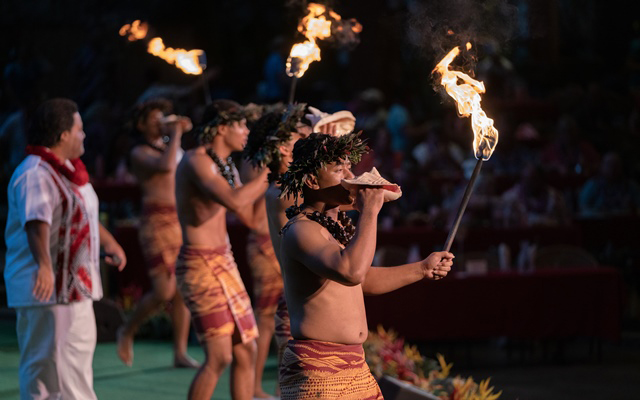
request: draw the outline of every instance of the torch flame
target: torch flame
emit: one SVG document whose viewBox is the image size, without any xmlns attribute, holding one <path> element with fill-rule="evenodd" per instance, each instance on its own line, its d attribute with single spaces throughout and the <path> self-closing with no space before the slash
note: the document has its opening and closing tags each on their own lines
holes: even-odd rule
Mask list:
<svg viewBox="0 0 640 400">
<path fill-rule="evenodd" d="M 197 49 L 191 50 L 166 48 L 161 38 L 157 37 L 151 40 L 148 45 L 148 52 L 151 54 L 161 58 L 170 64 L 174 64 L 185 73 L 188 74 L 198 75 L 203 73 L 203 69 L 199 61 L 199 57 L 204 54 L 203 50 Z"/>
<path fill-rule="evenodd" d="M 463 117 L 471 116 L 472 128 L 474 135 L 473 148 L 477 159 L 481 158 L 486 161 L 490 158 L 498 141 L 498 131 L 493 125 L 493 120 L 487 116 L 481 107 L 481 93 L 485 93 L 485 88 L 484 83 L 473 79 L 468 75 L 460 71 L 449 70 L 450 63 L 459 55 L 460 51 L 459 47 L 455 47 L 437 64 L 433 72 L 436 72 L 441 75 L 441 85 L 443 85 L 446 91 L 456 102 L 459 115 Z M 471 43 L 466 44 L 467 51 L 471 48 Z M 459 80 L 463 83 L 458 84 Z"/>
<path fill-rule="evenodd" d="M 288 76 L 298 78 L 302 77 L 312 62 L 321 60 L 319 47 L 317 45 L 317 40 L 325 39 L 331 37 L 332 24 L 332 20 L 337 22 L 342 20 L 341 16 L 332 10 L 328 10 L 323 4 L 311 3 L 307 6 L 308 14 L 303 18 L 298 26 L 298 31 L 305 36 L 307 40 L 301 43 L 296 43 L 292 48 L 286 63 L 286 71 Z M 362 25 L 352 19 L 351 22 L 353 32 L 358 33 L 362 31 Z M 342 25 L 337 27 L 342 30 Z"/>
<path fill-rule="evenodd" d="M 130 24 L 126 24 L 120 28 L 119 33 L 122 36 L 127 36 L 128 40 L 132 42 L 138 40 L 145 38 L 148 32 L 148 24 L 139 20 L 136 20 Z"/>
</svg>

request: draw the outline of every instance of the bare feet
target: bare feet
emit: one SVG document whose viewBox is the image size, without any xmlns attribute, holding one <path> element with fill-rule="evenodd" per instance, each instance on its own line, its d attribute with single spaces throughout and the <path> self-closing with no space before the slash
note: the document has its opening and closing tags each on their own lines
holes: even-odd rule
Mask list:
<svg viewBox="0 0 640 400">
<path fill-rule="evenodd" d="M 117 330 L 117 353 L 119 357 L 125 365 L 131 367 L 133 362 L 133 338 L 125 334 L 123 325 Z"/>
<path fill-rule="evenodd" d="M 179 355 L 175 355 L 174 358 L 174 367 L 177 368 L 198 368 L 200 367 L 200 363 L 199 363 L 195 360 L 185 353 L 186 354 Z"/>
</svg>

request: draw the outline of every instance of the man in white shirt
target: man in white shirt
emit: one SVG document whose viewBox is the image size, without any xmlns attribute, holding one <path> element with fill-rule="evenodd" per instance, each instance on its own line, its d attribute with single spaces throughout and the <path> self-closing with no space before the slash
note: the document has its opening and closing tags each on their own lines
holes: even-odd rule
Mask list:
<svg viewBox="0 0 640 400">
<path fill-rule="evenodd" d="M 94 399 L 92 362 L 96 341 L 96 328 L 92 302 L 102 297 L 99 263 L 100 245 L 107 254 L 106 262 L 121 269 L 126 265 L 126 255 L 111 234 L 98 221 L 98 199 L 88 179 L 88 173 L 79 158 L 84 152 L 83 142 L 85 135 L 76 104 L 69 99 L 52 99 L 43 103 L 36 112 L 28 136 L 27 156 L 14 172 L 8 188 L 9 213 L 5 234 L 7 249 L 4 275 L 9 306 L 17 309 L 17 333 L 20 352 L 20 387 L 21 399 Z"/>
</svg>

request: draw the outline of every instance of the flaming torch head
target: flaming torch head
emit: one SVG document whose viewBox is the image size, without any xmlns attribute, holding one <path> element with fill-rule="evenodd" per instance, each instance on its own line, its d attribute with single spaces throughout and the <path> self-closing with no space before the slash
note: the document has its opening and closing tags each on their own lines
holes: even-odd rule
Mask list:
<svg viewBox="0 0 640 400">
<path fill-rule="evenodd" d="M 141 22 L 140 20 L 136 20 L 130 24 L 126 24 L 120 28 L 119 33 L 122 36 L 126 36 L 129 41 L 135 41 L 140 40 L 145 38 L 148 32 L 148 26 L 146 22 Z"/>
<path fill-rule="evenodd" d="M 320 4 L 310 2 L 307 8 L 308 12 L 298 25 L 298 31 L 306 37 L 306 41 L 301 43 L 296 43 L 292 48 L 286 64 L 286 72 L 288 76 L 298 78 L 302 77 L 312 62 L 321 60 L 320 51 L 316 41 L 330 38 L 344 45 L 352 46 L 358 43 L 357 35 L 362 31 L 362 25 L 354 19 L 343 21 L 340 15 Z"/>
<path fill-rule="evenodd" d="M 485 92 L 485 88 L 483 83 L 472 78 L 468 75 L 460 71 L 450 70 L 449 65 L 460 53 L 459 47 L 455 47 L 437 64 L 433 72 L 439 74 L 441 78 L 440 83 L 444 87 L 446 91 L 456 102 L 459 115 L 463 117 L 471 116 L 472 129 L 474 134 L 473 146 L 476 159 L 488 160 L 491 156 L 498 141 L 498 132 L 493 124 L 493 120 L 489 118 L 481 107 L 481 98 L 480 94 Z M 467 50 L 471 49 L 471 44 L 467 42 Z"/>
<path fill-rule="evenodd" d="M 187 74 L 198 75 L 202 74 L 204 69 L 206 66 L 206 58 L 203 50 L 197 49 L 191 50 L 167 48 L 164 44 L 162 38 L 156 37 L 149 41 L 148 46 L 148 52 L 151 54 L 163 59 L 167 62 L 174 65 Z"/>
</svg>

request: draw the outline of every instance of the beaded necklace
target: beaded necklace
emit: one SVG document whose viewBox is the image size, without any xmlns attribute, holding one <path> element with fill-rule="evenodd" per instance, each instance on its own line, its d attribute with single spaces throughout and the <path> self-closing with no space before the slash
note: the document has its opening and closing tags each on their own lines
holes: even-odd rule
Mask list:
<svg viewBox="0 0 640 400">
<path fill-rule="evenodd" d="M 231 188 L 235 188 L 235 178 L 234 167 L 235 165 L 231 156 L 228 157 L 225 163 L 218 157 L 212 149 L 208 149 L 207 153 L 211 158 L 217 166 L 221 174 L 227 181 L 231 187 Z"/>
<path fill-rule="evenodd" d="M 350 217 L 343 211 L 338 211 L 338 219 L 339 223 L 329 216 L 316 210 L 312 212 L 302 211 L 302 207 L 294 205 L 286 209 L 286 216 L 290 219 L 299 214 L 305 215 L 307 218 L 325 227 L 334 238 L 345 247 L 349 244 L 355 233 L 355 227 Z M 288 224 L 280 231 L 281 236 L 290 225 Z"/>
</svg>

